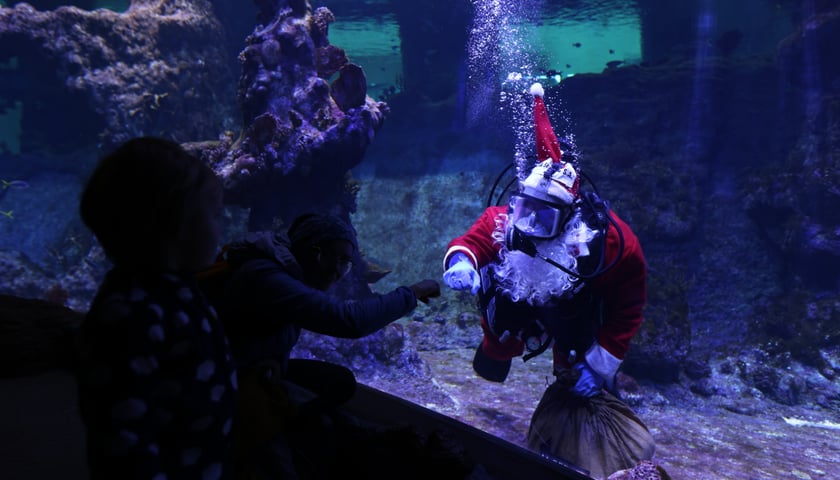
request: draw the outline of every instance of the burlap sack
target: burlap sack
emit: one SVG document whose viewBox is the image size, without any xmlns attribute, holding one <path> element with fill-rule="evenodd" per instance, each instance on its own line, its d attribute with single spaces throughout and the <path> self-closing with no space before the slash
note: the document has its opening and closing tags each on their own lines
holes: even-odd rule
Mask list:
<svg viewBox="0 0 840 480">
<path fill-rule="evenodd" d="M 645 425 L 628 406 L 614 396 L 605 392 L 598 396 L 588 399 L 576 397 L 569 392 L 570 380 L 559 380 L 547 388 L 532 417 L 528 435 L 528 446 L 535 451 L 556 457 L 589 471 L 590 476 L 604 478 L 617 471 L 634 467 L 639 461 L 652 459 L 655 448 L 654 439 Z"/>
</svg>

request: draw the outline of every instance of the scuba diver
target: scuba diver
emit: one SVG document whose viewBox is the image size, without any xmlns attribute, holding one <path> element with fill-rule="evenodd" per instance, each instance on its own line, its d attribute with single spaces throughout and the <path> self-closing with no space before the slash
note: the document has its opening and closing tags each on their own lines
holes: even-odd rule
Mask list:
<svg viewBox="0 0 840 480">
<path fill-rule="evenodd" d="M 510 195 L 508 206 L 489 206 L 466 233 L 450 241 L 445 255 L 443 280 L 449 288 L 477 295 L 482 314 L 483 341 L 474 353 L 473 368 L 478 375 L 493 382 L 503 382 L 509 374 L 513 357 L 522 356 L 525 361 L 552 348 L 556 382 L 546 391 L 531 421 L 528 446 L 596 471 L 619 470 L 653 455 L 653 440 L 643 423 L 617 398 L 607 392 L 615 392 L 615 376 L 642 321 L 642 313 L 646 300 L 646 262 L 638 239 L 629 226 L 616 215 L 594 191 L 581 191 L 581 176 L 573 162 L 577 159 L 570 145 L 558 142 L 548 118 L 542 84 L 534 83 L 530 89 L 534 104 L 537 162 L 528 174 L 519 177 L 519 191 Z M 630 417 L 640 428 L 626 432 L 640 448 L 618 462 L 599 467 L 590 452 L 577 451 L 574 445 L 565 450 L 558 445 L 560 435 L 555 431 L 576 405 L 597 403 L 606 397 L 619 402 L 624 417 Z M 561 405 L 546 417 L 550 404 Z"/>
</svg>

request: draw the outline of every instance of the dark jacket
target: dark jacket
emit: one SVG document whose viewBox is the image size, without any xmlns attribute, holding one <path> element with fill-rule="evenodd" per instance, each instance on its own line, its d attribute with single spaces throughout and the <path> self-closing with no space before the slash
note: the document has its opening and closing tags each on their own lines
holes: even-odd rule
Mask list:
<svg viewBox="0 0 840 480">
<path fill-rule="evenodd" d="M 408 314 L 416 307 L 417 301 L 412 290 L 407 287 L 400 287 L 387 294 L 376 295 L 359 300 L 340 300 L 322 291 L 307 286 L 303 281 L 303 271 L 289 250 L 289 242 L 285 233 L 255 232 L 247 235 L 244 241 L 233 244 L 227 253 L 227 258 L 235 270 L 218 303 L 219 312 L 229 338 L 238 365 L 245 368 L 263 360 L 278 360 L 285 371 L 290 352 L 298 340 L 301 329 L 340 338 L 358 338 L 372 333 Z"/>
</svg>

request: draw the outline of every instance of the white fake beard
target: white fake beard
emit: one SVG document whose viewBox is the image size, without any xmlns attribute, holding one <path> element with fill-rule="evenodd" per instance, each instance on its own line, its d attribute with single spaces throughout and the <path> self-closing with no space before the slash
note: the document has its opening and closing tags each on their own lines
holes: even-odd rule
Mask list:
<svg viewBox="0 0 840 480">
<path fill-rule="evenodd" d="M 559 299 L 573 294 L 573 289 L 577 278 L 539 258 L 530 256 L 519 251 L 512 251 L 503 246 L 500 252 L 500 262 L 494 266 L 492 274 L 496 276 L 501 291 L 513 301 L 524 301 L 533 306 L 545 306 L 553 299 Z M 589 227 L 576 215 L 566 224 L 564 233 L 554 239 L 534 242 L 540 253 L 558 263 L 572 272 L 577 273 L 577 258 L 589 255 L 588 243 L 599 233 Z"/>
</svg>

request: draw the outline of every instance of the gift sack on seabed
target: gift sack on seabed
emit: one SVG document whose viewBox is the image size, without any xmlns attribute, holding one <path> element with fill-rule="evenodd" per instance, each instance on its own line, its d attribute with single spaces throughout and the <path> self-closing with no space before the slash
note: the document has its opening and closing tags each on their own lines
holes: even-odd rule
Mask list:
<svg viewBox="0 0 840 480">
<path fill-rule="evenodd" d="M 611 394 L 604 392 L 592 398 L 579 398 L 568 391 L 573 382 L 571 378 L 558 376 L 558 380 L 546 389 L 532 417 L 528 434 L 528 447 L 535 451 L 573 464 L 588 471 L 594 478 L 604 478 L 617 471 L 631 468 L 644 460 L 651 460 L 655 450 L 654 439 L 645 425 L 626 404 Z"/>
</svg>

